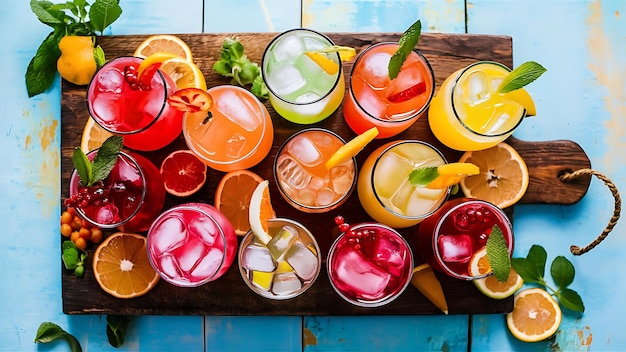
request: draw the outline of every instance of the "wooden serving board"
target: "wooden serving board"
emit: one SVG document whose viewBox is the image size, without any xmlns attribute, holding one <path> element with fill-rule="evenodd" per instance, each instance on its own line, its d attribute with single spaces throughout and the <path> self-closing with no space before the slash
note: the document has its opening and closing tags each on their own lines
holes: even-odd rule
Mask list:
<svg viewBox="0 0 626 352">
<path fill-rule="evenodd" d="M 332 289 L 324 267 L 313 287 L 300 296 L 286 301 L 274 301 L 257 296 L 244 283 L 239 273 L 236 261 L 225 275 L 217 280 L 197 288 L 177 288 L 161 280 L 152 291 L 144 296 L 131 299 L 118 299 L 104 292 L 95 281 L 91 268 L 92 247 L 84 278 L 78 278 L 62 268 L 62 287 L 63 311 L 68 314 L 181 315 L 395 315 L 442 314 L 418 290 L 411 286 L 394 302 L 379 308 L 360 308 L 344 302 Z M 518 150 L 527 163 L 530 171 L 530 183 L 526 194 L 521 202 L 530 203 L 572 204 L 584 197 L 590 182 L 590 177 L 579 179 L 575 182 L 563 183 L 557 178 L 561 173 L 590 167 L 590 161 L 580 146 L 571 141 L 526 142 L 512 138 L 508 142 Z M 429 60 L 434 70 L 438 88 L 444 78 L 456 70 L 478 60 L 493 60 L 512 67 L 512 39 L 505 36 L 425 33 L 421 37 L 418 47 Z M 274 146 L 267 157 L 251 170 L 270 181 L 271 199 L 278 216 L 295 219 L 307 226 L 316 237 L 324 258 L 338 232 L 333 221 L 334 216 L 342 214 L 350 224 L 371 220 L 360 206 L 356 190 L 343 206 L 327 214 L 309 215 L 296 210 L 287 204 L 278 193 L 272 174 L 272 164 L 278 148 L 289 135 L 306 126 L 294 124 L 283 119 L 265 102 L 272 116 L 275 132 Z M 182 34 L 178 36 L 188 43 L 194 55 L 194 60 L 204 73 L 208 86 L 228 84 L 230 80 L 213 73 L 212 66 L 218 59 L 224 38 L 235 36 L 240 39 L 249 58 L 259 64 L 266 45 L 277 33 L 226 33 L 222 34 Z M 85 98 L 87 89 L 62 81 L 62 158 L 61 201 L 67 197 L 69 175 L 72 169 L 71 156 L 74 147 L 79 146 L 83 127 L 88 117 Z M 449 307 L 450 314 L 504 313 L 512 310 L 512 299 L 492 300 L 479 293 L 473 284 L 439 275 Z M 399 33 L 374 34 L 368 33 L 329 33 L 335 44 L 355 47 L 357 52 L 375 42 L 399 40 Z M 103 47 L 108 59 L 123 55 L 132 55 L 135 49 L 148 35 L 99 37 L 97 42 Z M 442 146 L 430 132 L 426 118 L 421 118 L 409 129 L 393 139 L 417 139 L 426 141 L 438 147 L 449 161 L 457 161 L 461 153 Z M 216 185 L 224 173 L 210 170 L 207 183 L 196 195 L 183 200 L 168 195 L 165 208 L 187 201 L 200 201 L 212 204 Z M 348 140 L 356 135 L 345 125 L 340 108 L 331 117 L 315 125 L 333 130 Z M 173 144 L 157 152 L 143 153 L 158 166 L 166 155 L 176 149 L 187 148 L 181 135 Z M 359 166 L 373 149 L 385 142 L 376 140 L 357 156 Z M 400 230 L 413 247 L 416 227 Z M 347 79 L 352 63 L 344 63 L 343 69 Z M 415 254 L 416 265 L 423 260 Z M 506 210 L 511 217 L 513 208 Z"/>
</svg>

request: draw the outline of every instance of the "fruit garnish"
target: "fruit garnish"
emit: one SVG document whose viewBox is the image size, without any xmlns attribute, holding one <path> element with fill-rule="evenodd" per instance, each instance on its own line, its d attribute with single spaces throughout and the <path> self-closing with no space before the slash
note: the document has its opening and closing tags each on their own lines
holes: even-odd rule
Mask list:
<svg viewBox="0 0 626 352">
<path fill-rule="evenodd" d="M 150 264 L 146 248 L 146 237 L 138 234 L 118 232 L 111 235 L 96 248 L 93 260 L 93 271 L 95 279 L 104 291 L 118 298 L 128 298 L 137 297 L 146 294 L 155 286 L 159 279 L 159 275 Z"/>
<path fill-rule="evenodd" d="M 505 98 L 516 102 L 525 108 L 526 112 L 525 116 L 536 116 L 536 109 L 535 104 L 533 100 L 528 91 L 523 88 L 520 88 L 513 91 L 507 93 L 503 93 Z"/>
<path fill-rule="evenodd" d="M 180 57 L 174 57 L 161 64 L 159 70 L 167 74 L 175 82 L 177 89 L 183 89 L 193 87 L 203 90 L 207 89 L 205 77 L 199 67 L 195 63 Z"/>
<path fill-rule="evenodd" d="M 102 145 L 105 140 L 114 134 L 106 130 L 99 125 L 95 121 L 92 117 L 89 117 L 85 124 L 81 138 L 81 143 L 80 148 L 86 153 L 97 148 Z"/>
<path fill-rule="evenodd" d="M 411 284 L 419 290 L 425 297 L 445 314 L 448 315 L 448 305 L 440 282 L 437 278 L 429 264 L 425 263 L 414 268 L 411 280 Z"/>
<path fill-rule="evenodd" d="M 332 75 L 336 75 L 339 71 L 339 65 L 321 53 L 308 51 L 303 53 L 324 70 L 327 74 Z"/>
<path fill-rule="evenodd" d="M 168 193 L 178 197 L 186 197 L 195 194 L 205 184 L 207 177 L 207 167 L 195 154 L 188 150 L 178 150 L 170 153 L 163 161 L 160 168 L 160 172 L 164 183 L 165 189 Z"/>
<path fill-rule="evenodd" d="M 418 20 L 410 26 L 401 36 L 398 43 L 399 46 L 397 50 L 391 58 L 388 65 L 389 77 L 392 80 L 397 77 L 404 62 L 414 48 L 418 43 L 421 32 L 421 21 Z"/>
<path fill-rule="evenodd" d="M 265 180 L 259 183 L 253 192 L 250 200 L 249 211 L 249 215 L 250 227 L 253 233 L 265 246 L 272 238 L 269 234 L 269 219 L 274 217 L 275 213 L 271 204 L 269 189 L 269 181 Z"/>
<path fill-rule="evenodd" d="M 145 81 L 149 82 L 156 71 L 162 64 L 164 62 L 171 59 L 177 57 L 175 54 L 166 52 L 158 52 L 149 56 L 141 62 L 137 70 L 137 80 L 146 82 Z M 144 77 L 144 73 L 148 75 Z M 150 70 L 147 69 L 150 68 Z"/>
<path fill-rule="evenodd" d="M 472 280 L 472 281 L 479 291 L 488 297 L 496 299 L 503 299 L 509 297 L 522 287 L 524 282 L 520 275 L 512 268 L 510 269 L 507 279 L 503 281 L 498 280 L 495 275 L 489 275 L 489 276 Z M 469 263 L 469 274 L 472 276 L 483 276 L 488 274 L 493 271 L 487 257 L 487 251 L 486 247 L 483 247 L 473 254 Z"/>
<path fill-rule="evenodd" d="M 251 228 L 249 218 L 249 210 L 251 198 L 254 191 L 263 180 L 260 176 L 253 172 L 245 169 L 226 173 L 219 182 L 216 189 L 214 200 L 215 207 L 226 216 L 233 226 L 237 235 L 242 236 L 246 234 Z M 275 217 L 274 213 L 269 217 Z"/>
<path fill-rule="evenodd" d="M 414 185 L 431 189 L 444 189 L 455 185 L 468 176 L 479 174 L 479 169 L 475 164 L 458 162 L 456 163 L 443 164 L 438 166 L 433 166 L 421 167 L 414 170 L 409 174 L 409 180 L 412 185 Z"/>
<path fill-rule="evenodd" d="M 269 91 L 262 78 L 261 71 L 258 64 L 250 60 L 244 53 L 244 46 L 237 38 L 225 38 L 220 54 L 220 59 L 213 66 L 213 70 L 217 73 L 223 76 L 232 78 L 231 83 L 245 87 L 251 84 L 250 91 L 256 96 L 261 99 L 269 99 Z"/>
<path fill-rule="evenodd" d="M 392 95 L 387 98 L 390 102 L 399 103 L 410 99 L 416 96 L 425 92 L 426 90 L 426 82 L 422 81 L 400 92 L 396 93 Z"/>
<path fill-rule="evenodd" d="M 188 45 L 180 38 L 174 35 L 168 34 L 161 34 L 159 35 L 153 35 L 147 38 L 138 46 L 133 55 L 137 57 L 145 58 L 157 52 L 167 52 L 183 58 L 189 61 L 193 61 L 192 52 Z"/>
<path fill-rule="evenodd" d="M 532 61 L 528 61 L 520 65 L 509 73 L 500 84 L 497 90 L 498 93 L 505 93 L 513 91 L 523 87 L 531 83 L 541 76 L 546 70 L 543 66 L 536 62 Z"/>
<path fill-rule="evenodd" d="M 346 46 L 333 45 L 318 50 L 318 52 L 325 53 L 330 53 L 335 52 L 339 53 L 340 59 L 343 63 L 344 62 L 350 61 L 354 59 L 356 55 L 356 51 L 354 48 Z"/>
<path fill-rule="evenodd" d="M 90 161 L 84 151 L 80 147 L 75 148 L 72 156 L 72 160 L 74 167 L 77 171 L 80 178 L 81 185 L 87 187 L 93 186 L 95 182 L 106 179 L 116 163 L 118 155 L 122 148 L 123 140 L 121 136 L 114 135 L 106 139 L 95 155 L 94 159 Z"/>
<path fill-rule="evenodd" d="M 339 215 L 334 218 L 335 223 L 339 229 L 348 240 L 348 243 L 354 246 L 355 249 L 360 249 L 364 241 L 375 241 L 376 239 L 377 232 L 375 229 L 354 231 L 349 224 L 345 222 L 344 218 Z"/>
<path fill-rule="evenodd" d="M 535 342 L 544 340 L 552 336 L 558 329 L 562 320 L 562 312 L 560 306 L 548 292 L 541 288 L 530 288 L 521 291 L 515 294 L 513 311 L 506 314 L 506 320 L 509 331 L 518 339 L 525 342 Z"/>
<path fill-rule="evenodd" d="M 210 94 L 205 90 L 194 88 L 183 88 L 185 89 L 180 89 L 168 97 L 168 104 L 174 108 L 181 111 L 194 113 L 199 112 L 207 112 L 213 105 L 213 100 Z"/>
<path fill-rule="evenodd" d="M 464 162 L 471 163 L 477 166 L 480 170 L 478 174 L 464 178 L 459 184 L 465 196 L 472 198 L 478 198 L 492 203 L 501 208 L 505 208 L 518 202 L 524 195 L 527 189 L 529 182 L 529 172 L 524 160 L 514 148 L 504 142 L 502 142 L 495 146 L 481 151 L 469 151 L 464 153 L 459 161 Z"/>
<path fill-rule="evenodd" d="M 325 166 L 328 170 L 339 164 L 346 161 L 355 156 L 369 143 L 380 133 L 376 127 L 373 127 L 359 135 L 351 140 L 347 143 L 342 146 L 336 151 L 332 154 L 330 158 L 326 161 Z"/>
</svg>

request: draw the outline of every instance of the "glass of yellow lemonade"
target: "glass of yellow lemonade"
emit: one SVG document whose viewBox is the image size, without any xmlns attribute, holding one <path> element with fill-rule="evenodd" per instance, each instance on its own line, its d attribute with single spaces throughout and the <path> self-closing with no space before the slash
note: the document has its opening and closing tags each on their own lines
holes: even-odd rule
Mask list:
<svg viewBox="0 0 626 352">
<path fill-rule="evenodd" d="M 437 95 L 433 98 L 429 108 L 428 117 L 430 128 L 438 140 L 449 148 L 461 151 L 473 151 L 487 149 L 503 141 L 511 135 L 526 115 L 526 110 L 518 101 L 521 90 L 508 93 L 498 93 L 497 89 L 502 81 L 511 71 L 507 66 L 496 62 L 480 61 L 458 70 L 448 77 L 442 84 Z"/>
<path fill-rule="evenodd" d="M 411 184 L 408 177 L 413 170 L 423 167 L 434 167 L 448 163 L 441 152 L 431 145 L 425 142 L 416 140 L 401 140 L 387 143 L 376 149 L 364 162 L 358 175 L 357 190 L 360 202 L 364 209 L 374 220 L 394 228 L 404 228 L 418 224 L 442 205 L 449 195 L 450 188 L 432 189 Z"/>
</svg>

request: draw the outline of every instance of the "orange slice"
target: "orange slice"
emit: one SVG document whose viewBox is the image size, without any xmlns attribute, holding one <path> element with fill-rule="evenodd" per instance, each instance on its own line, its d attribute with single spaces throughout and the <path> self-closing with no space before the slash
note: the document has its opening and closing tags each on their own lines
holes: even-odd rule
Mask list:
<svg viewBox="0 0 626 352">
<path fill-rule="evenodd" d="M 459 184 L 466 197 L 481 199 L 492 203 L 501 208 L 505 208 L 518 202 L 524 195 L 528 187 L 529 181 L 529 173 L 526 163 L 516 150 L 508 144 L 502 142 L 494 147 L 479 151 L 471 151 L 464 153 L 459 162 L 467 162 L 477 165 L 480 170 L 478 174 L 464 178 Z"/>
<path fill-rule="evenodd" d="M 263 180 L 261 177 L 249 170 L 239 170 L 226 173 L 219 182 L 216 189 L 214 201 L 215 206 L 225 215 L 232 224 L 237 235 L 242 236 L 246 234 L 250 229 L 249 212 L 250 201 L 253 193 L 256 188 Z"/>
<path fill-rule="evenodd" d="M 521 291 L 516 294 L 514 300 L 514 307 L 512 312 L 506 314 L 506 319 L 507 325 L 511 333 L 520 340 L 526 342 L 535 342 L 544 340 L 552 336 L 558 329 L 562 320 L 562 312 L 559 305 L 551 295 L 543 289 L 539 288 L 530 288 Z"/>
<path fill-rule="evenodd" d="M 266 244 L 270 241 L 271 237 L 269 234 L 269 219 L 275 217 L 275 213 L 272 207 L 269 192 L 269 181 L 265 180 L 259 183 L 253 192 L 250 200 L 249 211 L 249 215 L 250 227 L 255 236 L 264 244 Z"/>
<path fill-rule="evenodd" d="M 469 163 L 458 163 L 454 163 L 444 164 L 437 166 L 437 170 L 438 176 L 432 181 L 426 185 L 426 188 L 433 189 L 444 189 L 452 186 L 469 176 L 479 174 L 479 169 L 476 165 Z"/>
<path fill-rule="evenodd" d="M 159 52 L 152 54 L 142 61 L 139 66 L 137 72 L 137 76 L 140 81 L 144 72 L 150 67 L 154 65 L 160 65 L 164 62 L 171 59 L 178 57 L 174 54 L 165 52 Z"/>
<path fill-rule="evenodd" d="M 189 61 L 193 61 L 191 50 L 187 44 L 180 38 L 174 35 L 166 34 L 154 35 L 149 37 L 139 44 L 133 55 L 135 56 L 145 58 L 157 52 L 167 52 L 183 58 Z"/>
<path fill-rule="evenodd" d="M 429 264 L 425 263 L 414 268 L 411 280 L 412 285 L 415 287 L 430 301 L 445 314 L 448 314 L 448 306 L 441 284 L 435 275 Z"/>
<path fill-rule="evenodd" d="M 161 71 L 169 75 L 176 84 L 177 88 L 181 89 L 193 87 L 203 90 L 207 90 L 206 80 L 201 70 L 196 64 L 181 57 L 174 57 L 164 62 L 163 63 L 160 68 Z"/>
<path fill-rule="evenodd" d="M 364 132 L 339 148 L 325 163 L 325 167 L 329 169 L 355 156 L 369 143 L 377 136 L 378 136 L 379 132 L 376 127 L 372 127 L 372 128 Z"/>
<path fill-rule="evenodd" d="M 81 139 L 81 143 L 80 148 L 86 153 L 92 150 L 99 148 L 107 138 L 114 134 L 110 132 L 101 127 L 92 117 L 89 117 L 84 127 Z"/>
<path fill-rule="evenodd" d="M 516 102 L 524 107 L 526 111 L 526 116 L 536 116 L 536 109 L 535 104 L 532 98 L 528 92 L 524 88 L 520 88 L 513 91 L 505 93 L 502 93 L 505 98 Z"/>
<path fill-rule="evenodd" d="M 93 260 L 93 270 L 96 281 L 104 291 L 118 298 L 128 298 L 137 297 L 145 294 L 151 290 L 159 280 L 159 276 L 149 262 L 146 247 L 146 237 L 136 234 L 117 232 L 106 238 L 96 249 Z"/>
<path fill-rule="evenodd" d="M 338 73 L 340 68 L 338 64 L 324 55 L 320 53 L 316 52 L 303 52 L 308 57 L 324 70 L 324 71 L 330 75 L 334 75 Z"/>
<path fill-rule="evenodd" d="M 168 193 L 178 197 L 185 197 L 193 195 L 202 188 L 206 181 L 207 177 L 207 166 L 192 152 L 188 150 L 177 150 L 170 153 L 163 161 L 161 165 L 160 170 L 165 188 Z"/>
<path fill-rule="evenodd" d="M 507 280 L 503 282 L 497 280 L 494 274 L 484 278 L 476 279 L 472 281 L 480 292 L 491 298 L 498 299 L 503 299 L 509 297 L 522 287 L 523 283 L 523 280 L 519 274 L 511 267 Z M 468 271 L 471 276 L 480 276 L 493 272 L 486 253 L 486 247 L 483 247 L 475 253 L 470 260 Z"/>
</svg>

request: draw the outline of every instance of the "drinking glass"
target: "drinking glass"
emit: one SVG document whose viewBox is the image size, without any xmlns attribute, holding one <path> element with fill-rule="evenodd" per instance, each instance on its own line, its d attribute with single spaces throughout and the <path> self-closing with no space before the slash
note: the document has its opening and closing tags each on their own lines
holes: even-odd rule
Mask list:
<svg viewBox="0 0 626 352">
<path fill-rule="evenodd" d="M 266 245 L 260 242 L 251 231 L 246 234 L 242 241 L 239 251 L 239 269 L 244 281 L 250 289 L 263 297 L 276 300 L 282 300 L 299 296 L 311 287 L 319 275 L 322 260 L 317 242 L 312 233 L 301 224 L 293 220 L 282 218 L 269 219 L 269 232 L 272 238 Z"/>
<path fill-rule="evenodd" d="M 274 130 L 272 120 L 265 106 L 251 93 L 246 89 L 232 85 L 221 85 L 210 88 L 207 92 L 212 96 L 213 103 L 208 116 L 206 112 L 192 113 L 186 113 L 183 122 L 183 135 L 190 150 L 195 154 L 208 166 L 216 170 L 225 172 L 249 168 L 257 164 L 266 157 L 272 146 L 274 135 Z"/>
<path fill-rule="evenodd" d="M 418 224 L 442 205 L 449 195 L 450 188 L 442 189 L 431 189 L 420 186 L 412 185 L 409 180 L 409 176 L 412 171 L 421 167 L 434 167 L 447 163 L 442 153 L 433 146 L 425 142 L 416 140 L 400 140 L 386 143 L 371 153 L 361 167 L 357 183 L 357 190 L 360 202 L 367 213 L 376 221 L 395 228 L 404 228 Z"/>
<path fill-rule="evenodd" d="M 79 217 L 100 228 L 111 229 L 117 228 L 124 232 L 139 232 L 147 230 L 152 222 L 162 210 L 165 199 L 165 190 L 160 172 L 152 162 L 140 155 L 133 153 L 119 152 L 115 166 L 105 179 L 91 187 L 82 186 L 78 172 L 75 168 L 70 177 L 70 186 L 69 190 L 70 198 L 78 198 L 78 204 L 74 209 Z M 99 148 L 87 153 L 88 160 L 94 160 Z"/>
<path fill-rule="evenodd" d="M 389 303 L 396 299 L 405 289 L 410 281 L 414 264 L 412 252 L 406 240 L 395 230 L 385 225 L 377 223 L 361 223 L 350 227 L 341 234 L 334 242 L 330 248 L 326 265 L 329 278 L 332 286 L 339 295 L 348 302 L 361 307 L 378 307 Z"/>
<path fill-rule="evenodd" d="M 346 201 L 354 189 L 356 182 L 356 159 L 352 158 L 329 169 L 326 168 L 325 163 L 345 142 L 341 137 L 332 131 L 320 128 L 308 128 L 295 133 L 284 142 L 280 148 L 275 159 L 273 169 L 277 185 L 280 193 L 287 202 L 295 208 L 308 213 L 318 213 L 327 212 L 338 207 Z"/>
<path fill-rule="evenodd" d="M 500 83 L 511 70 L 504 65 L 496 62 L 480 61 L 458 70 L 449 76 L 442 84 L 437 95 L 433 98 L 428 115 L 428 119 L 431 130 L 440 142 L 452 149 L 463 151 L 473 151 L 486 149 L 496 145 L 510 136 L 526 115 L 526 111 L 522 105 L 510 99 L 504 94 L 496 92 Z"/>
<path fill-rule="evenodd" d="M 158 69 L 147 87 L 132 83 L 125 77 L 132 76 L 131 72 L 137 69 L 143 59 L 135 57 L 118 57 L 109 61 L 96 72 L 87 89 L 87 102 L 89 113 L 100 126 L 110 132 L 124 136 L 124 145 L 132 149 L 143 151 L 151 151 L 159 149 L 169 144 L 176 139 L 181 132 L 183 112 L 170 107 L 167 101 L 168 96 L 176 91 L 176 85 L 168 75 Z"/>
<path fill-rule="evenodd" d="M 360 134 L 373 127 L 377 127 L 379 131 L 377 138 L 386 138 L 394 136 L 409 128 L 419 118 L 424 115 L 434 94 L 435 86 L 434 73 L 428 61 L 419 50 L 414 49 L 406 59 L 398 76 L 394 80 L 389 80 L 388 65 L 391 56 L 398 50 L 398 43 L 385 42 L 372 45 L 360 53 L 355 61 L 350 74 L 350 81 L 348 87 L 348 93 L 343 105 L 343 115 L 347 124 L 355 133 Z"/>
<path fill-rule="evenodd" d="M 318 122 L 328 117 L 338 108 L 342 101 L 345 93 L 345 84 L 340 57 L 337 52 L 325 53 L 319 53 L 338 67 L 338 71 L 330 75 L 304 53 L 313 52 L 335 45 L 330 38 L 318 32 L 303 28 L 296 28 L 281 33 L 272 40 L 264 51 L 261 66 L 262 77 L 269 91 L 269 101 L 277 113 L 287 120 L 299 124 L 310 124 Z"/>
<path fill-rule="evenodd" d="M 237 253 L 237 237 L 231 224 L 225 216 L 216 208 L 210 205 L 202 203 L 184 203 L 166 210 L 156 219 L 148 231 L 147 240 L 147 249 L 150 262 L 153 267 L 164 280 L 176 286 L 185 287 L 196 287 L 217 279 L 223 275 L 230 267 Z"/>
<path fill-rule="evenodd" d="M 466 280 L 471 280 L 485 277 L 490 274 L 478 276 L 471 276 L 468 272 L 469 261 L 476 252 L 485 246 L 494 225 L 498 226 L 502 232 L 508 247 L 509 255 L 513 253 L 514 239 L 512 225 L 507 216 L 500 208 L 488 202 L 476 199 L 464 198 L 458 198 L 447 202 L 438 210 L 420 224 L 417 232 L 418 250 L 423 258 L 432 268 L 455 278 Z"/>
</svg>

